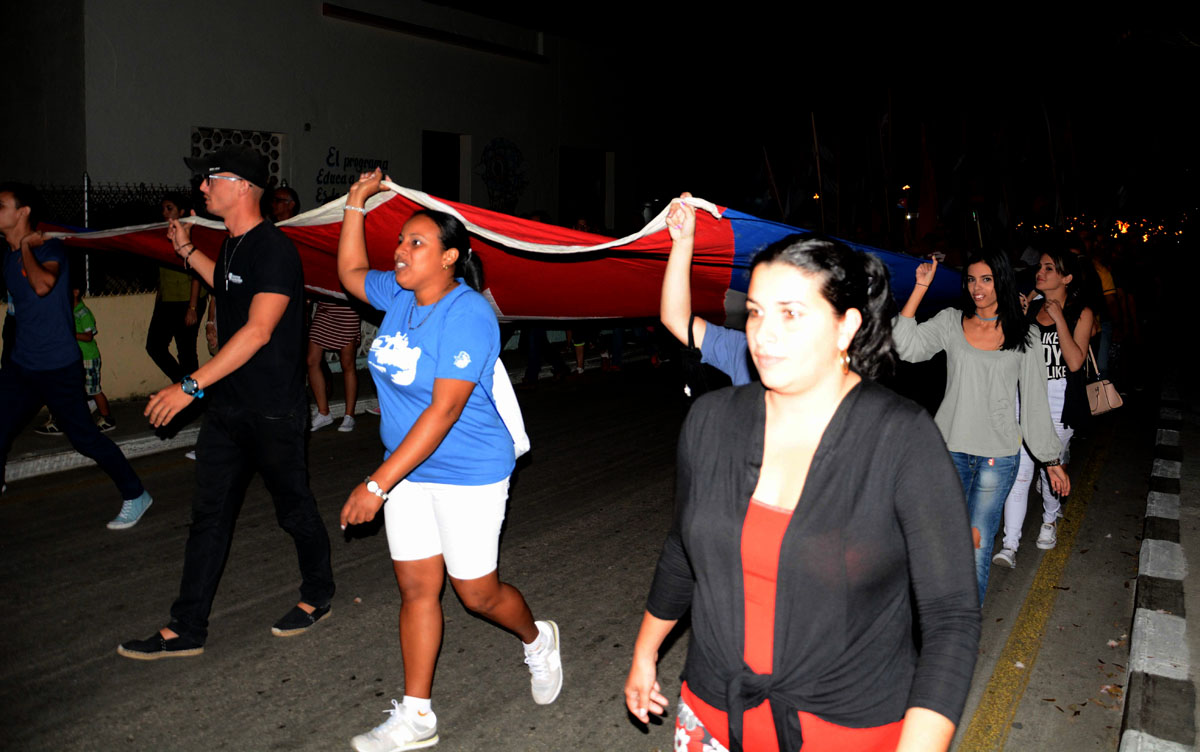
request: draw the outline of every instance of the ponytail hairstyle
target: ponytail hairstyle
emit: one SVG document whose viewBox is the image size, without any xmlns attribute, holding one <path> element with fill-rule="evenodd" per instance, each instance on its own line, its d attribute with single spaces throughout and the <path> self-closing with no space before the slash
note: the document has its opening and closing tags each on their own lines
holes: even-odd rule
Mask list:
<svg viewBox="0 0 1200 752">
<path fill-rule="evenodd" d="M 473 289 L 478 292 L 483 290 L 484 280 L 482 262 L 470 249 L 470 236 L 462 222 L 451 214 L 434 210 L 423 209 L 414 213 L 413 217 L 421 216 L 430 219 L 438 228 L 440 241 L 444 250 L 457 249 L 458 253 L 453 272 L 454 277 L 461 278 Z"/>
<path fill-rule="evenodd" d="M 751 271 L 761 264 L 784 263 L 821 280 L 821 294 L 841 318 L 849 309 L 858 309 L 863 321 L 847 349 L 851 368 L 863 378 L 873 380 L 892 374 L 896 359 L 891 323 L 895 312 L 895 303 L 891 293 L 887 267 L 874 255 L 853 250 L 841 242 L 814 233 L 790 235 L 772 244 L 755 256 L 751 265 Z"/>
<path fill-rule="evenodd" d="M 975 305 L 968 288 L 967 271 L 972 264 L 983 263 L 990 268 L 997 300 L 997 310 L 998 322 L 1003 334 L 1002 350 L 1025 352 L 1029 344 L 1029 325 L 1021 306 L 1014 273 L 1009 259 L 1003 251 L 984 249 L 976 249 L 969 252 L 963 267 L 961 308 L 964 320 L 976 315 Z"/>
</svg>

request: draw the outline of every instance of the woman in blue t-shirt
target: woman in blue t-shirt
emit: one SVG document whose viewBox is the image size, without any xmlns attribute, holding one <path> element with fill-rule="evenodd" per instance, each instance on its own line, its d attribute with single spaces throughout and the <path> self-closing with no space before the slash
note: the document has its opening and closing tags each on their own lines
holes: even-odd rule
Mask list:
<svg viewBox="0 0 1200 752">
<path fill-rule="evenodd" d="M 552 621 L 535 621 L 520 591 L 497 578 L 498 542 L 515 455 L 512 439 L 494 404 L 491 383 L 500 348 L 498 324 L 489 303 L 478 291 L 482 277 L 478 259 L 471 254 L 466 228 L 453 215 L 420 210 L 405 223 L 393 254 L 394 268 L 386 272 L 369 269 L 365 235 L 366 200 L 381 190 L 382 172 L 363 173 L 347 194 L 338 252 L 338 276 L 347 291 L 385 314 L 368 357 L 382 412 L 381 436 L 386 447 L 384 463 L 352 491 L 341 513 L 341 526 L 369 522 L 383 505 L 389 547 L 401 596 L 400 635 L 405 687 L 403 703 L 394 701 L 388 721 L 351 741 L 359 752 L 424 748 L 437 742 L 437 726 L 430 699 L 433 675 L 442 636 L 441 593 L 446 572 L 464 606 L 518 636 L 524 644 L 535 702 L 546 705 L 556 699 L 562 684 L 558 626 Z"/>
</svg>

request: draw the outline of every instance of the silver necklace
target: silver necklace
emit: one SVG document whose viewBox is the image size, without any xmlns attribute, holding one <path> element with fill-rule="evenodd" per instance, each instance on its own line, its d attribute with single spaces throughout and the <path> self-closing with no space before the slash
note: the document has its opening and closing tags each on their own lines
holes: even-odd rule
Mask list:
<svg viewBox="0 0 1200 752">
<path fill-rule="evenodd" d="M 418 306 L 414 294 L 414 306 L 410 310 L 408 317 L 408 326 L 409 330 L 414 330 L 421 327 L 431 317 L 437 306 L 448 294 L 450 290 L 434 303 L 421 321 L 415 325 L 412 324 L 413 313 Z"/>
<path fill-rule="evenodd" d="M 240 245 L 248 233 L 248 231 L 239 237 L 233 248 L 233 250 L 226 255 L 224 267 L 225 275 L 225 288 L 228 293 L 229 287 L 229 274 L 232 261 Z M 225 238 L 224 245 L 228 244 L 228 238 Z"/>
</svg>

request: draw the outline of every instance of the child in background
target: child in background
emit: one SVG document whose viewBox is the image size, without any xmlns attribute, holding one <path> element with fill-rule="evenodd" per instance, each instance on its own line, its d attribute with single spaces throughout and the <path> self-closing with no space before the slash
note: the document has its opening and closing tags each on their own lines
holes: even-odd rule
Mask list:
<svg viewBox="0 0 1200 752">
<path fill-rule="evenodd" d="M 108 400 L 101 389 L 101 359 L 98 346 L 94 341 L 97 331 L 94 315 L 82 300 L 81 290 L 77 288 L 72 289 L 74 307 L 75 335 L 82 354 L 82 364 L 84 371 L 84 385 L 87 396 L 96 403 L 98 414 L 96 424 L 103 433 L 115 429 L 116 425 L 110 413 Z M 54 423 L 53 416 L 44 427 L 36 431 L 41 434 L 61 435 L 61 431 Z"/>
</svg>

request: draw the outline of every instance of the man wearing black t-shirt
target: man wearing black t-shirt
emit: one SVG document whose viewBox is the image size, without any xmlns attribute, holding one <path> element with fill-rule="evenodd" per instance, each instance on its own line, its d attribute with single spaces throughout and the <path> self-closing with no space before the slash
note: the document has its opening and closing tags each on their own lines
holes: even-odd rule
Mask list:
<svg viewBox="0 0 1200 752">
<path fill-rule="evenodd" d="M 279 524 L 294 538 L 302 576 L 301 600 L 271 628 L 276 636 L 298 635 L 328 615 L 334 590 L 328 536 L 307 483 L 305 439 L 308 415 L 304 382 L 303 277 L 299 255 L 290 240 L 261 216 L 261 199 L 269 177 L 265 158 L 249 148 L 228 147 L 207 158 L 185 160 L 192 169 L 205 175 L 201 187 L 208 211 L 222 218 L 229 232 L 215 260 L 198 251 L 189 239 L 192 225 L 171 220 L 168 234 L 178 255 L 211 286 L 221 315 L 220 350 L 210 361 L 182 380 L 153 395 L 145 412 L 155 427 L 167 423 L 181 410 L 208 392 L 210 401 L 197 443 L 197 486 L 179 596 L 171 608 L 170 624 L 146 640 L 127 641 L 117 649 L 122 656 L 146 660 L 202 654 L 211 606 L 230 544 L 234 522 L 249 478 L 257 470 L 273 498 Z"/>
</svg>

